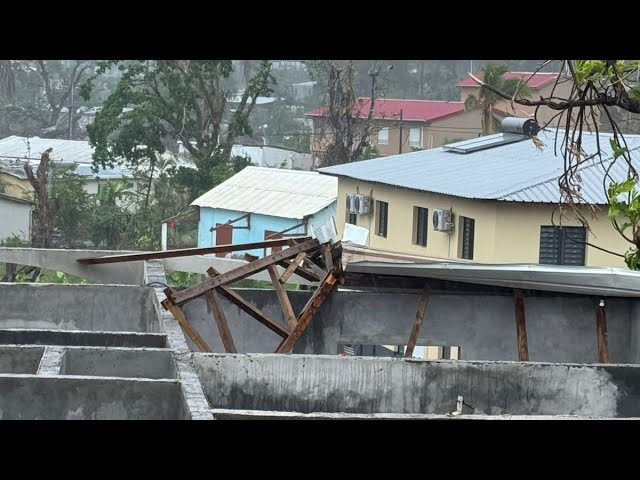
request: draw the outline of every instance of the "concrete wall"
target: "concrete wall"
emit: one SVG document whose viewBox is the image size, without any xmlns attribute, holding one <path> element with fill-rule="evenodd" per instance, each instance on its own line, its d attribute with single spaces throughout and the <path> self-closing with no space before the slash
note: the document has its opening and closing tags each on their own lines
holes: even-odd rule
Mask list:
<svg viewBox="0 0 640 480">
<path fill-rule="evenodd" d="M 159 325 L 155 293 L 151 287 L 132 286 L 127 288 L 108 285 L 69 285 L 35 284 L 16 284 L 0 283 L 0 296 L 2 303 L 0 310 L 0 328 L 37 328 L 48 329 L 114 331 L 145 332 L 159 332 Z"/>
<path fill-rule="evenodd" d="M 34 249 L 30 248 L 14 248 L 0 247 L 0 262 L 7 262 L 50 269 L 76 275 L 97 283 L 136 285 L 145 283 L 144 266 L 144 261 L 138 261 L 114 264 L 94 265 L 81 265 L 75 259 L 112 255 L 131 252 L 123 251 L 93 250 Z"/>
<path fill-rule="evenodd" d="M 31 219 L 32 205 L 26 202 L 10 200 L 4 197 L 0 196 L 0 241 L 11 237 L 14 235 L 25 241 L 31 241 Z"/>
<path fill-rule="evenodd" d="M 302 412 L 407 413 L 445 414 L 456 411 L 457 397 L 462 396 L 466 406 L 462 413 L 500 415 L 573 415 L 607 417 L 631 417 L 640 415 L 640 366 L 600 365 L 544 364 L 509 362 L 465 362 L 412 360 L 380 358 L 291 355 L 234 355 L 194 354 L 194 360 L 205 392 L 212 408 L 294 411 Z"/>
<path fill-rule="evenodd" d="M 174 420 L 187 418 L 181 387 L 179 381 L 163 380 L 100 378 L 80 377 L 50 377 L 30 375 L 16 375 L 8 376 L 0 375 L 0 419 L 11 420 L 19 419 L 58 420 Z"/>
<path fill-rule="evenodd" d="M 458 258 L 460 254 L 460 237 L 459 218 L 463 216 L 475 219 L 474 261 L 482 263 L 539 263 L 540 227 L 550 225 L 554 205 L 464 199 L 450 196 L 416 191 L 339 177 L 336 222 L 339 236 L 342 237 L 347 219 L 346 206 L 346 194 L 358 191 L 367 195 L 373 190 L 374 206 L 372 215 L 357 215 L 357 225 L 369 229 L 368 246 L 395 252 L 442 258 Z M 430 217 L 435 208 L 453 209 L 455 229 L 450 234 L 433 230 L 431 217 L 428 223 L 427 246 L 414 245 L 414 206 L 428 208 Z M 614 230 L 605 211 L 601 211 L 596 219 L 590 219 L 591 232 L 587 233 L 587 240 L 601 247 L 617 252 L 625 252 L 629 246 Z M 609 266 L 626 268 L 623 259 L 587 246 L 586 251 L 586 266 Z M 377 236 L 375 200 L 388 202 L 388 237 Z M 563 226 L 579 225 L 575 220 L 563 219 Z M 585 212 L 589 218 L 591 213 Z"/>
<path fill-rule="evenodd" d="M 44 347 L 24 346 L 0 346 L 0 374 L 36 374 L 42 357 L 44 352 Z"/>
<path fill-rule="evenodd" d="M 146 349 L 82 348 L 67 348 L 62 357 L 60 375 L 76 375 L 114 377 L 162 379 L 176 378 L 172 355 L 170 350 Z"/>
<path fill-rule="evenodd" d="M 250 229 L 233 229 L 232 243 L 239 243 L 262 242 L 265 238 L 265 231 L 278 232 L 295 226 L 301 223 L 300 219 L 277 217 L 258 214 L 251 214 Z M 200 208 L 200 219 L 198 229 L 198 247 L 209 247 L 216 244 L 214 236 L 210 229 L 218 224 L 222 224 L 246 214 L 246 212 L 235 211 L 220 209 Z M 327 222 L 330 218 L 335 216 L 337 204 L 333 203 L 315 214 L 310 221 L 310 225 L 318 227 Z M 264 257 L 264 249 L 255 249 L 253 250 L 232 252 L 236 254 L 249 253 L 260 257 Z M 301 226 L 286 233 L 289 234 L 305 235 L 305 226 Z M 238 227 L 247 226 L 247 218 L 233 224 Z"/>
<path fill-rule="evenodd" d="M 406 345 L 412 328 L 420 293 L 338 291 L 333 293 L 318 312 L 294 348 L 294 353 L 337 354 L 337 343 L 371 345 Z M 462 360 L 517 360 L 515 314 L 514 302 L 511 296 L 447 295 L 437 293 L 431 296 L 417 345 L 459 346 Z M 529 352 L 531 361 L 591 363 L 597 361 L 596 326 L 594 307 L 589 297 L 525 297 L 525 307 Z M 637 308 L 631 299 L 607 299 L 608 338 L 610 361 L 617 363 L 640 363 L 637 352 L 640 343 L 632 337 L 632 308 Z M 281 338 L 222 298 L 225 313 L 238 351 L 252 353 L 273 353 Z M 196 299 L 183 305 L 186 316 L 215 352 L 224 352 L 217 328 L 207 304 L 203 299 Z M 273 290 L 237 289 L 242 297 L 253 303 L 274 319 L 284 322 L 280 306 Z M 311 293 L 304 291 L 289 291 L 289 296 L 295 312 L 299 314 Z M 633 323 L 635 329 L 640 318 L 636 314 Z"/>
</svg>

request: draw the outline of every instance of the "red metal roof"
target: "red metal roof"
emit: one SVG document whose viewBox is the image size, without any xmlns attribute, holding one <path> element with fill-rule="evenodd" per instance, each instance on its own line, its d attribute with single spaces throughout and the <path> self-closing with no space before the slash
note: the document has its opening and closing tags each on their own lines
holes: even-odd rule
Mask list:
<svg viewBox="0 0 640 480">
<path fill-rule="evenodd" d="M 402 109 L 402 116 L 404 121 L 430 122 L 453 114 L 459 113 L 464 111 L 464 102 L 417 100 L 389 99 L 377 99 L 375 103 L 374 112 L 374 118 L 379 120 L 381 119 L 396 120 L 400 119 L 400 112 Z M 357 98 L 357 104 L 354 110 L 354 116 L 359 114 L 359 118 L 367 118 L 370 108 L 370 99 L 366 97 Z M 308 116 L 323 116 L 327 108 L 318 108 L 306 114 Z"/>
<path fill-rule="evenodd" d="M 560 74 L 558 73 L 549 73 L 517 72 L 506 72 L 504 76 L 507 79 L 520 79 L 527 82 L 528 86 L 533 89 L 539 89 L 549 84 L 557 79 Z M 469 76 L 458 83 L 457 86 L 462 87 L 479 87 L 479 85 Z M 483 79 L 483 73 L 479 73 L 474 75 L 481 80 Z"/>
</svg>

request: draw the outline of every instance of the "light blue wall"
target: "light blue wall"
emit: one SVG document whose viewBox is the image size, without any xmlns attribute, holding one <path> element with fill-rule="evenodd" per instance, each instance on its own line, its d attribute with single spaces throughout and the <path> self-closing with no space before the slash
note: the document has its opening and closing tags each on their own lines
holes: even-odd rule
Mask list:
<svg viewBox="0 0 640 480">
<path fill-rule="evenodd" d="M 264 241 L 264 230 L 281 231 L 296 225 L 302 220 L 256 214 L 251 214 L 250 229 L 234 229 L 232 241 L 234 244 Z M 246 212 L 207 208 L 200 208 L 200 218 L 198 232 L 198 247 L 208 247 L 213 246 L 213 236 L 209 229 L 219 223 L 223 224 L 230 220 L 237 218 L 245 214 Z M 310 221 L 311 225 L 319 226 L 328 221 L 336 212 L 336 202 L 333 203 L 316 214 Z M 249 253 L 262 257 L 264 253 L 263 249 L 234 252 L 238 254 Z M 292 234 L 297 233 L 303 236 L 305 227 L 300 227 L 287 233 Z M 243 219 L 233 224 L 235 226 L 247 226 L 247 219 Z"/>
</svg>

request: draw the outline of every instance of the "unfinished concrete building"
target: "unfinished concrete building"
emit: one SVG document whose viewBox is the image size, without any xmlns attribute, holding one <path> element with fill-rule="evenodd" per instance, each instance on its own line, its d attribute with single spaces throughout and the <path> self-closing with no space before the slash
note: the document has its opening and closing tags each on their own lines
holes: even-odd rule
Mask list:
<svg viewBox="0 0 640 480">
<path fill-rule="evenodd" d="M 367 419 L 640 418 L 640 275 L 630 271 L 604 268 L 497 265 L 389 263 L 364 261 L 343 265 L 339 244 L 321 244 L 313 238 L 276 240 L 288 248 L 264 258 L 229 259 L 201 256 L 222 249 L 248 250 L 247 244 L 147 253 L 0 248 L 0 261 L 52 268 L 81 276 L 98 283 L 87 285 L 0 284 L 0 419 L 15 419 Z M 168 289 L 164 269 L 208 272 L 210 279 L 185 289 Z M 344 346 L 401 346 L 400 357 L 344 356 Z M 420 346 L 457 347 L 458 360 L 426 360 L 413 358 L 413 350 Z M 229 288 L 229 284 L 244 277 L 273 282 L 273 290 Z M 283 283 L 305 285 L 306 290 L 284 290 Z"/>
</svg>

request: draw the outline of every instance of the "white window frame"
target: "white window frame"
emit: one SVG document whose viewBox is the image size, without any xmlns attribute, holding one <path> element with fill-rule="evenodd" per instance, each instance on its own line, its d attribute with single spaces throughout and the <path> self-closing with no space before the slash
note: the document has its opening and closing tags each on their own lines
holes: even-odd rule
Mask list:
<svg viewBox="0 0 640 480">
<path fill-rule="evenodd" d="M 412 127 L 409 131 L 409 146 L 412 147 L 421 148 L 422 146 L 422 129 L 419 127 Z M 414 137 L 417 132 L 417 139 L 412 139 L 412 135 Z"/>
<path fill-rule="evenodd" d="M 389 127 L 383 127 L 385 128 L 381 128 L 378 132 L 377 139 L 377 143 L 381 145 L 388 145 L 389 143 Z M 385 135 L 381 137 L 381 135 L 384 131 Z"/>
</svg>

